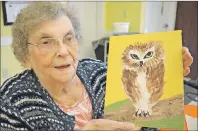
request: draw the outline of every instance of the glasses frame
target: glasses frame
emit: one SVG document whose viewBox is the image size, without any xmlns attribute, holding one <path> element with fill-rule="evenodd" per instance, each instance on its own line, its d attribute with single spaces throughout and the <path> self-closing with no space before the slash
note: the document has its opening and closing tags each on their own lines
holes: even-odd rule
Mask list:
<svg viewBox="0 0 198 131">
<path fill-rule="evenodd" d="M 55 38 L 47 38 L 50 39 L 55 40 L 55 44 L 53 45 L 56 45 L 56 51 L 58 49 L 58 45 L 60 45 L 60 40 Z M 26 44 L 32 45 L 37 47 L 38 49 L 39 50 L 43 52 L 39 47 L 40 42 L 39 44 L 39 42 L 35 42 L 38 44 L 34 44 L 30 42 L 29 42 Z M 81 36 L 73 34 L 71 35 L 74 36 L 72 39 L 77 40 L 80 38 L 81 38 Z M 62 40 L 62 44 L 63 42 L 65 46 L 66 45 L 68 45 L 64 43 L 64 38 Z"/>
</svg>

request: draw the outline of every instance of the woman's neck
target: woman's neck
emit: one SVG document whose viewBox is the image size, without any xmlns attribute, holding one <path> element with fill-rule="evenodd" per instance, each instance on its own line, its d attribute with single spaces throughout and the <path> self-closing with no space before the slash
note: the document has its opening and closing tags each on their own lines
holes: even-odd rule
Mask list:
<svg viewBox="0 0 198 131">
<path fill-rule="evenodd" d="M 73 92 L 72 90 L 74 90 L 72 89 L 78 86 L 79 79 L 77 75 L 76 75 L 71 79 L 73 80 L 64 83 L 60 83 L 55 81 L 43 79 L 40 80 L 41 84 L 49 93 L 52 97 L 56 98 L 61 97 L 65 95 L 72 96 Z"/>
</svg>

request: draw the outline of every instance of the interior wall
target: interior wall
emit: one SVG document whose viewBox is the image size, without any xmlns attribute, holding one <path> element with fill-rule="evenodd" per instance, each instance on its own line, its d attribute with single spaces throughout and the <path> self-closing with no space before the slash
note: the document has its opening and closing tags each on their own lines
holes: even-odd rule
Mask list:
<svg viewBox="0 0 198 131">
<path fill-rule="evenodd" d="M 140 27 L 141 9 L 141 2 L 136 2 L 132 1 L 130 2 L 106 2 L 105 5 L 105 29 L 109 31 L 113 31 L 113 26 L 111 25 L 115 22 L 130 22 L 130 27 L 129 31 L 132 32 L 138 32 L 140 31 Z"/>
<path fill-rule="evenodd" d="M 0 7 L 1 7 L 0 11 L 1 17 L 0 15 L 1 19 L 1 38 L 0 36 L 1 40 L 1 84 L 9 77 L 17 73 L 22 71 L 23 70 L 21 66 L 20 65 L 20 64 L 16 59 L 13 53 L 12 52 L 10 45 L 11 39 L 11 27 L 13 26 L 4 26 L 3 17 L 2 6 L 2 2 L 0 2 Z"/>
<path fill-rule="evenodd" d="M 140 27 L 141 23 L 140 20 L 142 15 L 141 14 L 141 2 L 123 2 L 121 3 L 122 7 L 118 9 L 118 7 L 120 3 L 114 2 L 70 2 L 68 3 L 72 5 L 77 9 L 77 13 L 79 13 L 79 17 L 81 25 L 81 31 L 83 38 L 79 46 L 79 59 L 87 57 L 95 58 L 95 55 L 91 42 L 100 38 L 112 35 L 113 30 L 111 26 L 114 21 L 121 21 L 126 20 L 132 22 L 131 26 L 130 31 L 140 31 Z M 11 34 L 11 25 L 9 26 L 4 26 L 3 19 L 2 8 L 1 11 L 1 83 L 6 79 L 11 76 L 15 75 L 15 74 L 20 72 L 24 69 L 20 66 L 20 64 L 16 59 L 13 53 L 12 52 L 10 45 L 12 39 Z M 116 14 L 120 14 L 117 18 L 113 11 L 116 11 Z M 0 5 L 1 8 L 3 6 L 1 5 Z M 122 16 L 124 15 L 125 17 Z"/>
</svg>

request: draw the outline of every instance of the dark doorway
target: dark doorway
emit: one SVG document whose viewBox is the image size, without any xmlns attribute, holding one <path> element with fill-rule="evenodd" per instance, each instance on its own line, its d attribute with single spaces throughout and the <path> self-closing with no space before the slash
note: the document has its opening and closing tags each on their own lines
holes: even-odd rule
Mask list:
<svg viewBox="0 0 198 131">
<path fill-rule="evenodd" d="M 197 32 L 198 28 L 198 2 L 196 1 L 184 1 L 186 2 L 181 1 L 179 3 L 178 1 L 177 9 L 176 24 L 175 29 L 178 30 L 182 30 L 183 42 L 183 46 L 184 46 L 188 47 L 194 59 L 194 61 L 191 67 L 191 72 L 188 77 L 189 77 L 194 80 L 198 78 L 198 30 Z"/>
</svg>

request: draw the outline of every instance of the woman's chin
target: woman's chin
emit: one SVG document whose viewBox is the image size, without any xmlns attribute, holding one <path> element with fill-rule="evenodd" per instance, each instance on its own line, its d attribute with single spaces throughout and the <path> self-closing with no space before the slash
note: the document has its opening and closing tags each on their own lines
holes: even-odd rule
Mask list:
<svg viewBox="0 0 198 131">
<path fill-rule="evenodd" d="M 64 83 L 71 82 L 74 76 L 75 75 L 71 75 L 67 76 L 69 75 L 65 76 L 67 75 L 61 75 L 63 76 L 58 76 L 54 77 L 55 82 L 58 83 Z"/>
<path fill-rule="evenodd" d="M 74 77 L 76 73 L 77 72 L 73 69 L 68 70 L 70 71 L 66 70 L 59 71 L 61 70 L 56 71 L 52 74 L 51 74 L 54 80 L 58 82 L 63 83 L 67 82 L 72 81 L 72 80 Z"/>
</svg>

